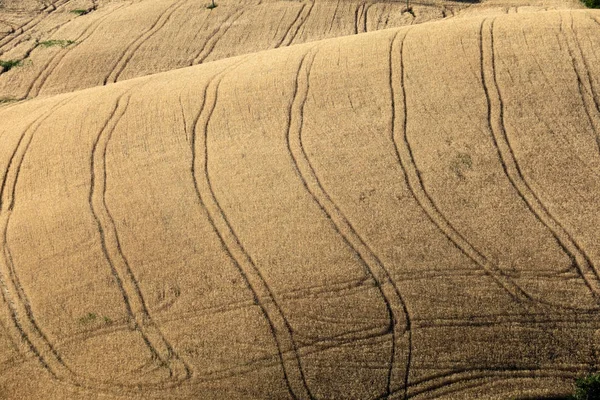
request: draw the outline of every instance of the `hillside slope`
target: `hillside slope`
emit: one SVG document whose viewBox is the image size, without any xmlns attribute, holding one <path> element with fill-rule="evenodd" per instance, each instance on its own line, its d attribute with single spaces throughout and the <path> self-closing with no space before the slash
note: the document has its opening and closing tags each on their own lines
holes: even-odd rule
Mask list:
<svg viewBox="0 0 600 400">
<path fill-rule="evenodd" d="M 0 110 L 0 289 L 0 398 L 89 399 L 223 399 L 528 398 L 569 393 L 572 378 L 600 365 L 600 242 L 600 149 L 600 11 L 549 11 L 536 13 L 454 19 L 308 43 L 231 58 L 100 87 L 3 106 Z"/>
<path fill-rule="evenodd" d="M 22 66 L 8 70 L 0 69 L 0 100 L 22 99 L 73 91 L 244 54 L 318 40 L 420 23 L 454 16 L 483 13 L 523 12 L 544 9 L 582 7 L 578 0 L 488 0 L 481 3 L 442 0 L 412 1 L 410 13 L 404 1 L 328 0 L 299 1 L 279 0 L 219 0 L 217 9 L 209 10 L 204 0 L 179 0 L 105 1 L 73 0 L 37 1 L 39 10 L 34 7 L 36 2 L 18 0 L 0 8 L 0 30 L 4 21 L 6 33 L 0 36 L 0 61 L 22 60 Z M 77 10 L 89 12 L 81 17 L 72 12 Z"/>
</svg>

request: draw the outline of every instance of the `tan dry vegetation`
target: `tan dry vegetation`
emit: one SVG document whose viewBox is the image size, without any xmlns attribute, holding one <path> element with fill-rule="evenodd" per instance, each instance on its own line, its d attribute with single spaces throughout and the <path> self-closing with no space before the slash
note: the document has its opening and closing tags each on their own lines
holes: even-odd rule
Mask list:
<svg viewBox="0 0 600 400">
<path fill-rule="evenodd" d="M 6 97 L 21 99 L 67 92 L 212 61 L 238 55 L 318 40 L 414 24 L 461 15 L 512 13 L 562 8 L 581 7 L 577 0 L 546 0 L 540 1 L 496 0 L 479 4 L 466 0 L 443 0 L 411 1 L 412 12 L 407 12 L 405 1 L 324 0 L 304 1 L 276 0 L 254 1 L 220 0 L 215 10 L 206 9 L 207 0 L 144 0 L 140 1 L 58 0 L 43 7 L 40 0 L 20 3 L 4 0 L 7 4 L 4 10 L 0 7 L 0 21 L 5 20 L 9 29 L 0 42 L 0 59 L 24 59 L 28 62 L 25 68 L 0 74 L 0 92 Z M 71 47 L 40 48 L 37 43 L 50 39 L 75 41 Z M 72 10 L 91 10 L 89 14 L 79 17 Z M 24 13 L 30 19 L 15 21 L 17 15 L 22 19 Z"/>
<path fill-rule="evenodd" d="M 453 6 L 457 17 L 405 27 L 410 22 L 400 3 L 332 3 L 266 2 L 236 6 L 223 0 L 211 14 L 195 1 L 147 0 L 135 2 L 97 2 L 95 11 L 80 17 L 68 12 L 71 2 L 62 2 L 30 26 L 26 37 L 15 32 L 0 41 L 4 54 L 17 54 L 32 42 L 50 39 L 77 40 L 76 46 L 35 48 L 27 56 L 33 63 L 0 74 L 2 96 L 41 98 L 0 105 L 0 399 L 107 399 L 375 399 L 506 399 L 567 394 L 573 378 L 600 365 L 600 246 L 598 242 L 600 143 L 600 11 L 556 10 L 569 5 L 548 2 L 469 4 L 415 3 L 416 18 L 436 19 Z M 355 23 L 368 6 L 367 33 Z M 392 21 L 377 26 L 376 12 Z"/>
</svg>

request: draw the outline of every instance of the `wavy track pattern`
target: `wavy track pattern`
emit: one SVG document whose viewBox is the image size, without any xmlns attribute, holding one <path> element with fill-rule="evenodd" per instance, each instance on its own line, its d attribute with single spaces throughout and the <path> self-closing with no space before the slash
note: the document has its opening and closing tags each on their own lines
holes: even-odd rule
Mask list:
<svg viewBox="0 0 600 400">
<path fill-rule="evenodd" d="M 424 398 L 435 398 L 461 392 L 476 387 L 484 386 L 501 379 L 536 378 L 559 378 L 572 380 L 578 376 L 581 366 L 571 368 L 525 369 L 501 369 L 483 370 L 475 368 L 459 370 L 426 379 L 411 387 L 410 393 L 410 397 L 414 397 L 424 395 Z M 464 384 L 470 382 L 470 384 Z"/>
<path fill-rule="evenodd" d="M 387 332 L 391 332 L 392 338 L 392 347 L 387 380 L 387 395 L 403 387 L 407 389 L 409 376 L 412 346 L 411 319 L 405 302 L 398 288 L 392 279 L 389 272 L 380 260 L 360 236 L 346 217 L 334 202 L 321 183 L 304 149 L 302 138 L 302 133 L 304 110 L 309 90 L 310 71 L 317 51 L 312 51 L 302 59 L 297 74 L 293 97 L 289 113 L 289 126 L 286 136 L 288 148 L 296 173 L 302 181 L 303 185 L 326 216 L 336 231 L 355 254 L 365 269 L 366 273 L 374 280 L 379 292 L 384 300 L 390 321 L 390 326 Z M 404 347 L 406 352 L 400 351 Z"/>
<path fill-rule="evenodd" d="M 231 27 L 241 16 L 245 11 L 241 9 L 230 16 L 226 21 L 219 25 L 219 27 L 212 32 L 209 36 L 204 46 L 198 55 L 190 62 L 190 66 L 200 64 L 211 54 L 215 47 L 218 41 L 222 39 L 223 37 Z"/>
<path fill-rule="evenodd" d="M 120 290 L 133 327 L 140 332 L 143 339 L 155 358 L 159 360 L 161 364 L 169 368 L 171 379 L 178 382 L 188 379 L 191 373 L 188 367 L 178 356 L 151 317 L 148 310 L 137 280 L 121 247 L 119 237 L 112 217 L 107 206 L 105 197 L 106 191 L 106 160 L 107 146 L 116 127 L 127 110 L 130 94 L 126 93 L 120 96 L 110 118 L 102 129 L 93 145 L 91 163 L 91 184 L 89 196 L 89 202 L 101 239 L 102 250 Z"/>
<path fill-rule="evenodd" d="M 481 46 L 481 76 L 488 107 L 488 126 L 504 170 L 505 174 L 516 191 L 536 218 L 546 226 L 564 252 L 570 257 L 572 264 L 578 271 L 595 300 L 600 304 L 600 275 L 586 253 L 542 203 L 523 175 L 510 143 L 505 127 L 504 103 L 497 80 L 495 64 L 493 29 L 495 20 L 482 22 L 480 34 Z"/>
<path fill-rule="evenodd" d="M 7 51 L 15 47 L 16 45 L 6 49 L 6 47 L 25 35 L 28 32 L 36 26 L 42 21 L 50 14 L 55 11 L 60 7 L 68 3 L 71 0 L 58 0 L 41 10 L 40 14 L 25 24 L 14 31 L 13 33 L 6 36 L 0 40 L 0 56 L 4 54 Z"/>
<path fill-rule="evenodd" d="M 599 97 L 594 87 L 593 80 L 588 62 L 582 51 L 580 43 L 574 28 L 574 19 L 571 12 L 569 15 L 569 21 L 564 21 L 562 12 L 560 15 L 560 30 L 563 35 L 559 38 L 564 38 L 569 55 L 572 61 L 574 71 L 577 77 L 579 93 L 583 103 L 588 120 L 595 134 L 596 143 L 600 153 L 600 110 Z"/>
<path fill-rule="evenodd" d="M 17 59 L 20 62 L 22 62 L 28 58 L 31 54 L 37 47 L 39 42 L 36 38 L 33 42 L 33 44 L 29 46 L 29 48 L 22 56 Z M 9 71 L 8 69 L 2 68 L 2 70 L 0 70 L 0 75 L 1 75 Z"/>
<path fill-rule="evenodd" d="M 240 273 L 247 286 L 252 292 L 255 302 L 260 308 L 269 325 L 273 337 L 277 346 L 278 354 L 283 370 L 284 378 L 291 396 L 295 399 L 313 399 L 304 375 L 298 353 L 298 349 L 294 339 L 292 329 L 279 304 L 276 300 L 273 292 L 252 259 L 243 246 L 228 220 L 215 195 L 210 178 L 208 168 L 209 163 L 208 150 L 208 126 L 212 114 L 216 106 L 219 85 L 226 70 L 215 76 L 205 89 L 204 100 L 200 113 L 194 119 L 191 138 L 192 158 L 192 172 L 196 193 L 200 203 L 207 213 L 209 220 L 215 231 L 224 249 Z"/>
<path fill-rule="evenodd" d="M 299 12 L 294 20 L 280 41 L 274 48 L 278 48 L 283 46 L 287 46 L 291 45 L 301 28 L 304 24 L 312 12 L 314 5 L 314 1 L 309 5 L 303 4 Z"/>
<path fill-rule="evenodd" d="M 160 30 L 169 20 L 175 11 L 184 5 L 185 0 L 181 0 L 174 3 L 167 8 L 151 26 L 151 27 L 142 34 L 128 46 L 122 54 L 109 74 L 104 80 L 104 85 L 116 82 L 135 53 L 141 45 Z"/>
<path fill-rule="evenodd" d="M 528 302 L 532 300 L 530 296 L 508 278 L 455 229 L 438 208 L 426 190 L 419 171 L 416 165 L 407 134 L 407 112 L 406 91 L 404 83 L 405 70 L 404 65 L 404 42 L 408 34 L 408 32 L 398 41 L 398 33 L 392 41 L 390 51 L 390 84 L 392 95 L 392 110 L 393 114 L 392 129 L 392 138 L 397 159 L 404 173 L 405 183 L 420 206 L 429 218 L 457 249 L 479 266 L 514 299 L 519 302 Z M 397 112 L 397 105 L 402 105 L 403 112 Z M 393 54 L 399 54 L 399 59 L 394 58 Z"/>
<path fill-rule="evenodd" d="M 463 236 L 448 220 L 439 209 L 427 191 L 422 180 L 420 172 L 416 165 L 407 134 L 407 118 L 406 95 L 404 80 L 404 47 L 403 43 L 408 33 L 398 42 L 398 34 L 392 42 L 390 61 L 391 78 L 393 119 L 392 126 L 392 135 L 397 159 L 404 172 L 404 179 L 413 196 L 431 221 L 461 253 L 473 261 L 517 302 L 527 305 L 537 304 L 546 307 L 563 310 L 573 310 L 573 308 L 559 304 L 555 304 L 538 298 L 534 298 L 521 288 L 512 278 L 490 261 Z M 403 104 L 404 114 L 396 112 L 396 104 Z M 400 54 L 399 60 L 394 63 L 393 54 Z M 393 89 L 399 86 L 400 90 Z"/>
<path fill-rule="evenodd" d="M 310 343 L 302 346 L 302 355 L 306 356 L 319 353 L 332 349 L 341 348 L 345 346 L 350 346 L 360 341 L 370 340 L 374 342 L 385 341 L 389 333 L 387 332 L 381 332 L 381 328 L 376 329 L 371 329 L 357 330 L 351 335 L 346 334 L 332 337 Z M 268 368 L 282 365 L 279 355 L 274 356 L 266 356 L 232 367 L 220 369 L 194 376 L 190 381 L 193 384 L 201 382 L 206 382 L 217 381 L 254 372 L 262 368 Z M 64 342 L 76 342 L 83 337 L 104 335 L 112 332 L 121 331 L 125 331 L 129 328 L 124 324 L 118 325 L 96 331 L 89 332 L 85 335 L 80 334 L 76 337 L 70 338 Z M 191 313 L 187 316 L 179 316 L 176 318 L 167 318 L 163 321 L 171 321 L 188 320 L 198 315 Z M 294 357 L 293 351 L 291 348 L 288 352 L 283 354 L 287 357 Z M 246 307 L 255 307 L 256 303 L 253 302 Z"/>
<path fill-rule="evenodd" d="M 15 203 L 15 191 L 22 163 L 35 133 L 46 119 L 50 117 L 52 113 L 69 102 L 73 98 L 68 98 L 58 103 L 31 123 L 21 136 L 11 157 L 0 188 L 0 245 L 1 249 L 0 266 L 0 285 L 3 296 L 8 306 L 8 310 L 15 329 L 16 337 L 26 344 L 44 368 L 55 379 L 75 383 L 74 373 L 67 368 L 53 344 L 43 332 L 35 319 L 27 296 L 17 277 L 7 240 L 7 234 L 11 216 Z"/>
<path fill-rule="evenodd" d="M 39 76 L 33 81 L 28 88 L 24 97 L 26 98 L 30 96 L 38 96 L 45 83 L 65 56 L 71 49 L 61 49 L 58 53 L 47 62 Z M 84 32 L 75 39 L 76 44 L 79 45 L 93 35 L 94 33 L 102 23 L 105 20 L 114 12 L 123 7 L 122 4 L 102 17 L 98 19 L 84 30 Z"/>
<path fill-rule="evenodd" d="M 367 4 L 366 2 L 361 2 L 357 7 L 355 11 L 354 32 L 355 34 L 367 32 L 367 18 L 368 8 L 372 5 L 371 3 Z"/>
</svg>

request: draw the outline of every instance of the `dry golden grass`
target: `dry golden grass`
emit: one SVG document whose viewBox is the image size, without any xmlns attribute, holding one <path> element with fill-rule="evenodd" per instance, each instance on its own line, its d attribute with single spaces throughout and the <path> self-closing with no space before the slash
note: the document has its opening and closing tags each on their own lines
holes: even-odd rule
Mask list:
<svg viewBox="0 0 600 400">
<path fill-rule="evenodd" d="M 197 1 L 152 0 L 91 2 L 58 1 L 55 8 L 26 3 L 30 27 L 0 38 L 1 59 L 30 60 L 0 75 L 0 98 L 23 100 L 0 103 L 0 399 L 440 399 L 500 399 L 566 395 L 574 378 L 600 366 L 600 172 L 600 11 L 580 10 L 577 2 L 414 3 L 415 22 L 402 3 L 269 2 L 236 4 L 224 0 L 211 12 Z M 66 46 L 36 46 L 50 39 L 76 41 Z M 71 9 L 94 9 L 81 17 Z M 17 11 L 0 10 L 13 19 Z"/>
</svg>

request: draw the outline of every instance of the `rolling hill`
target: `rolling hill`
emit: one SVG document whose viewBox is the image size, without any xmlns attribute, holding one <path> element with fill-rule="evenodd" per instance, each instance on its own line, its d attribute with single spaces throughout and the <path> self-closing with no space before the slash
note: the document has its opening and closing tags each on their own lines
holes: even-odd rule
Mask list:
<svg viewBox="0 0 600 400">
<path fill-rule="evenodd" d="M 77 3 L 60 1 L 41 10 L 5 14 L 26 24 L 1 38 L 2 59 L 23 59 L 23 64 L 0 74 L 0 97 L 19 99 L 0 104 L 0 398 L 100 399 L 438 399 L 525 399 L 569 394 L 573 378 L 600 367 L 600 246 L 597 240 L 600 223 L 600 11 L 577 9 L 576 3 L 415 3 L 413 14 L 403 10 L 404 3 L 300 2 L 220 3 L 212 12 L 190 0 L 156 0 L 95 3 L 86 15 L 71 13 Z M 76 41 L 45 47 L 39 43 L 50 40 Z"/>
</svg>

